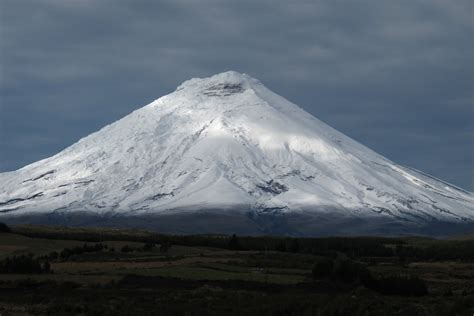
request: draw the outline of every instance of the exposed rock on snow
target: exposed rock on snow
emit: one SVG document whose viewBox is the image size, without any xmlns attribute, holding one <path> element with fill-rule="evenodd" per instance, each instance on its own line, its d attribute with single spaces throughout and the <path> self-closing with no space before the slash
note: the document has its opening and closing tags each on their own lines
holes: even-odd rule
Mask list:
<svg viewBox="0 0 474 316">
<path fill-rule="evenodd" d="M 171 93 L 92 134 L 54 156 L 34 163 L 16 171 L 0 174 L 0 216 L 28 216 L 54 213 L 65 215 L 80 212 L 109 216 L 151 216 L 157 218 L 181 214 L 201 214 L 205 210 L 214 210 L 213 214 L 246 218 L 240 225 L 248 225 L 248 220 L 264 228 L 260 215 L 265 214 L 265 220 L 278 223 L 294 215 L 318 218 L 318 224 L 308 220 L 291 225 L 287 222 L 277 230 L 317 235 L 324 219 L 338 218 L 329 224 L 338 225 L 351 219 L 365 224 L 369 232 L 374 223 L 421 226 L 433 223 L 472 223 L 474 219 L 474 194 L 412 169 L 403 167 L 383 157 L 328 126 L 292 103 L 270 91 L 257 80 L 235 72 L 226 72 L 208 78 L 187 80 Z M 215 227 L 211 215 L 203 228 L 201 232 L 213 232 Z"/>
</svg>

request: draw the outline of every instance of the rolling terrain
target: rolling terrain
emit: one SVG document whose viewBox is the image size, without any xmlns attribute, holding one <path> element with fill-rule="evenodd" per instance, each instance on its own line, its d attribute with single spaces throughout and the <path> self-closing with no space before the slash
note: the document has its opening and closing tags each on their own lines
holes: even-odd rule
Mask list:
<svg viewBox="0 0 474 316">
<path fill-rule="evenodd" d="M 134 230 L 14 226 L 8 231 L 0 231 L 0 314 L 5 315 L 194 315 L 440 315 L 471 315 L 474 311 L 474 240 L 440 240 L 428 238 L 335 237 L 326 238 L 254 237 L 215 235 L 173 236 Z"/>
</svg>

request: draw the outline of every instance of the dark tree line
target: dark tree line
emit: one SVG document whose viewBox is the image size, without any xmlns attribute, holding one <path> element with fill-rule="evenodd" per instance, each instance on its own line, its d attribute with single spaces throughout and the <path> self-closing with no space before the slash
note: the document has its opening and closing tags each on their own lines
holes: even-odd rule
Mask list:
<svg viewBox="0 0 474 316">
<path fill-rule="evenodd" d="M 120 250 L 122 252 L 146 252 L 153 251 L 153 249 L 157 248 L 157 245 L 154 243 L 147 242 L 149 243 L 145 243 L 145 245 L 141 247 L 135 247 L 128 245 L 129 244 L 123 246 Z M 159 251 L 162 253 L 166 253 L 170 249 L 172 245 L 170 241 L 163 241 L 159 246 Z"/>
<path fill-rule="evenodd" d="M 0 273 L 15 273 L 24 274 L 47 273 L 51 272 L 50 265 L 49 261 L 42 261 L 38 258 L 34 258 L 32 254 L 27 254 L 29 255 L 24 255 L 8 257 L 0 261 Z"/>
<path fill-rule="evenodd" d="M 167 235 L 144 232 L 137 233 L 127 232 L 73 231 L 59 231 L 21 231 L 17 232 L 25 236 L 52 239 L 81 240 L 89 242 L 120 241 L 138 242 L 161 245 L 168 244 L 196 247 L 210 247 L 239 250 L 278 251 L 325 256 L 343 253 L 351 258 L 370 257 L 391 257 L 403 260 L 474 260 L 474 241 L 470 240 L 464 241 L 438 241 L 430 245 L 422 247 L 410 245 L 402 238 L 374 237 L 329 237 L 311 238 L 264 236 L 255 237 L 251 236 L 201 235 Z"/>
<path fill-rule="evenodd" d="M 85 244 L 81 246 L 70 248 L 65 248 L 58 252 L 54 251 L 45 256 L 41 257 L 50 260 L 66 260 L 72 257 L 80 255 L 85 253 L 89 253 L 101 251 L 109 249 L 107 245 L 100 243 L 95 244 Z"/>
<path fill-rule="evenodd" d="M 323 257 L 318 259 L 313 266 L 312 270 L 313 280 L 319 280 L 324 279 L 344 283 L 359 284 L 385 295 L 414 296 L 422 296 L 428 294 L 428 289 L 425 281 L 416 277 L 410 276 L 393 276 L 378 278 L 374 278 L 364 264 L 352 260 L 344 256 L 340 256 L 336 258 L 331 258 Z"/>
</svg>

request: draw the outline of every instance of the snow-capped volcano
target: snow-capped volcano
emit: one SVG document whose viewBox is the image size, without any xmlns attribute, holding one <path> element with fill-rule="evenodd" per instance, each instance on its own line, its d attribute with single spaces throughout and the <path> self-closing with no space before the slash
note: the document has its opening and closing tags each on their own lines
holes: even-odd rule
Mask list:
<svg viewBox="0 0 474 316">
<path fill-rule="evenodd" d="M 208 78 L 187 80 L 171 94 L 162 97 L 116 122 L 86 137 L 54 156 L 34 163 L 16 171 L 0 174 L 0 219 L 40 218 L 51 221 L 60 217 L 66 225 L 73 214 L 102 218 L 102 223 L 113 222 L 120 218 L 147 218 L 146 226 L 178 232 L 229 232 L 241 230 L 250 233 L 285 232 L 318 235 L 321 229 L 329 233 L 369 232 L 375 226 L 383 230 L 387 227 L 420 227 L 435 223 L 467 224 L 474 222 L 474 198 L 473 194 L 412 169 L 400 166 L 328 126 L 294 104 L 269 90 L 257 80 L 247 75 L 234 72 L 226 72 Z M 234 222 L 224 224 L 216 218 L 225 218 Z M 180 218 L 167 227 L 170 218 Z M 186 228 L 180 225 L 179 221 L 185 221 Z"/>
</svg>

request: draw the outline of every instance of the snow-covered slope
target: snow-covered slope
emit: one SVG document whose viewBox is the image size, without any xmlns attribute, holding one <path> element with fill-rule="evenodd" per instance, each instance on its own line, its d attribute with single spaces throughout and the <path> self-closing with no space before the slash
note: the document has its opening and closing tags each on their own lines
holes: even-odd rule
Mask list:
<svg viewBox="0 0 474 316">
<path fill-rule="evenodd" d="M 192 79 L 183 83 L 171 94 L 164 96 L 118 121 L 88 136 L 54 156 L 34 163 L 16 171 L 0 174 L 0 217 L 18 217 L 23 215 L 68 214 L 78 211 L 109 216 L 153 216 L 154 220 L 181 213 L 200 214 L 204 210 L 214 210 L 214 214 L 240 214 L 254 220 L 263 214 L 270 220 L 271 216 L 288 216 L 298 214 L 359 219 L 370 226 L 371 221 L 412 225 L 423 225 L 436 222 L 467 223 L 474 221 L 474 198 L 473 194 L 412 169 L 403 167 L 381 156 L 330 127 L 292 103 L 269 90 L 256 79 L 234 72 L 226 72 L 204 79 Z M 208 222 L 211 232 L 213 225 L 211 216 Z M 305 233 L 312 234 L 311 228 L 304 228 Z M 299 231 L 299 227 L 289 227 L 294 231 Z"/>
</svg>

